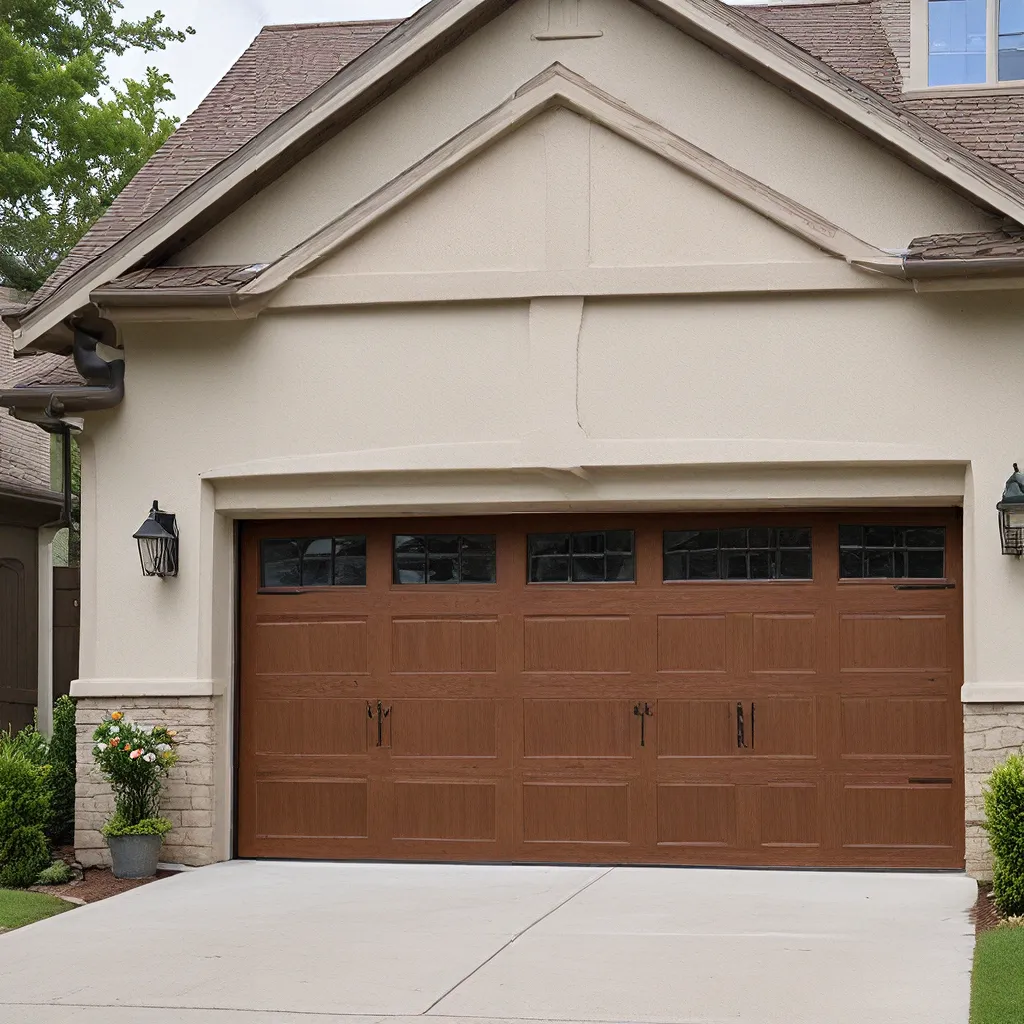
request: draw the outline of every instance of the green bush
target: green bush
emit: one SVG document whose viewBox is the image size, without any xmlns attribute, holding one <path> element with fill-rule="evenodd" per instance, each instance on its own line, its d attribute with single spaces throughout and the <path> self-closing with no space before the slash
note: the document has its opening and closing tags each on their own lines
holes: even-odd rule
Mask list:
<svg viewBox="0 0 1024 1024">
<path fill-rule="evenodd" d="M 50 819 L 49 767 L 34 764 L 23 751 L 6 744 L 0 750 L 0 887 L 19 888 L 33 884 L 40 871 L 50 863 L 49 847 L 45 831 Z"/>
<path fill-rule="evenodd" d="M 50 742 L 49 763 L 51 768 L 50 781 L 52 794 L 51 807 L 52 817 L 50 829 L 51 840 L 57 845 L 68 844 L 74 842 L 75 818 L 76 751 L 76 732 L 75 705 L 69 696 L 62 696 L 55 702 L 53 712 L 53 734 Z"/>
<path fill-rule="evenodd" d="M 27 726 L 17 733 L 13 733 L 10 729 L 5 732 L 0 732 L 0 751 L 6 750 L 21 753 L 32 763 L 38 766 L 46 765 L 49 761 L 49 742 L 45 736 L 36 730 L 35 725 Z"/>
<path fill-rule="evenodd" d="M 998 908 L 1007 916 L 1024 914 L 1024 755 L 1016 754 L 993 770 L 984 792 L 986 819 L 985 827 L 995 859 L 993 895 Z"/>
<path fill-rule="evenodd" d="M 128 822 L 124 817 L 115 813 L 102 829 L 104 836 L 112 837 L 135 835 L 158 835 L 163 836 L 173 828 L 172 824 L 168 819 L 161 817 L 150 817 L 133 824 Z"/>
<path fill-rule="evenodd" d="M 42 869 L 37 878 L 35 884 L 40 885 L 60 885 L 69 883 L 73 880 L 74 874 L 70 866 L 63 861 L 54 861 L 49 867 Z"/>
</svg>

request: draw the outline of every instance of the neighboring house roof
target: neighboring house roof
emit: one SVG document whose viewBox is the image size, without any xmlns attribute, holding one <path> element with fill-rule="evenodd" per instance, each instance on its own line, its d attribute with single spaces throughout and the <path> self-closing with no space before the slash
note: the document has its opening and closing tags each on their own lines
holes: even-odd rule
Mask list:
<svg viewBox="0 0 1024 1024">
<path fill-rule="evenodd" d="M 141 270 L 103 279 L 114 248 L 118 259 L 158 262 L 181 243 L 181 233 L 169 238 L 169 221 L 196 203 L 193 225 L 208 226 L 215 203 L 239 204 L 246 196 L 238 183 L 228 191 L 230 175 L 265 173 L 283 167 L 284 155 L 323 139 L 342 114 L 377 97 L 426 54 L 413 53 L 422 35 L 430 56 L 459 39 L 464 19 L 499 9 L 498 0 L 435 0 L 405 22 L 391 21 L 279 26 L 264 29 L 243 56 L 190 117 L 148 163 L 15 319 L 24 320 L 50 298 L 53 317 L 84 285 L 100 291 L 232 287 L 217 275 L 243 268 L 188 268 L 187 282 L 181 269 L 160 268 L 167 276 Z M 650 7 L 670 10 L 704 41 L 775 78 L 782 77 L 845 120 L 855 123 L 963 190 L 1024 222 L 1024 96 L 903 96 L 901 82 L 909 63 L 909 0 L 844 0 L 822 4 L 727 8 L 711 0 L 641 0 Z M 79 273 L 101 257 L 90 278 Z M 274 157 L 253 146 L 277 148 Z M 338 73 L 354 62 L 351 72 Z"/>
</svg>

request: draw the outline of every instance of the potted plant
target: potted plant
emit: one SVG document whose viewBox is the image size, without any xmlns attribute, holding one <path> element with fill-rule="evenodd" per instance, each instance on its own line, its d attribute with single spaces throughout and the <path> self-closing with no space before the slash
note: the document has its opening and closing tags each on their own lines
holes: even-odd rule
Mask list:
<svg viewBox="0 0 1024 1024">
<path fill-rule="evenodd" d="M 98 769 L 110 784 L 115 798 L 115 811 L 102 830 L 111 853 L 113 875 L 118 878 L 150 878 L 156 873 L 163 836 L 172 828 L 171 822 L 159 815 L 159 797 L 162 781 L 178 758 L 174 750 L 176 733 L 163 726 L 145 727 L 126 719 L 123 712 L 115 711 L 99 725 L 94 734 L 94 759 Z"/>
</svg>

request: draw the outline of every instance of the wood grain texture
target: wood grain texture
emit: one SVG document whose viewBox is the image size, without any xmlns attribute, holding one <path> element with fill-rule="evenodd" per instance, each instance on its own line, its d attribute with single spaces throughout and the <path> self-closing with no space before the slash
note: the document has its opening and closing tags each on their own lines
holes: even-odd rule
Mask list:
<svg viewBox="0 0 1024 1024">
<path fill-rule="evenodd" d="M 963 680 L 960 521 L 954 510 L 849 511 L 650 514 L 245 524 L 243 532 L 237 852 L 243 856 L 366 859 L 909 868 L 962 868 L 964 861 L 962 726 L 958 693 Z M 662 582 L 662 531 L 795 523 L 813 529 L 814 578 L 809 581 Z M 942 524 L 947 530 L 947 589 L 899 590 L 891 580 L 838 580 L 838 523 Z M 368 556 L 367 585 L 284 594 L 258 591 L 258 544 L 263 536 L 322 536 L 325 531 L 366 533 Z M 637 582 L 621 584 L 528 584 L 526 545 L 529 533 L 612 529 L 635 530 Z M 392 538 L 402 533 L 495 534 L 498 578 L 495 585 L 397 585 L 391 579 Z"/>
</svg>

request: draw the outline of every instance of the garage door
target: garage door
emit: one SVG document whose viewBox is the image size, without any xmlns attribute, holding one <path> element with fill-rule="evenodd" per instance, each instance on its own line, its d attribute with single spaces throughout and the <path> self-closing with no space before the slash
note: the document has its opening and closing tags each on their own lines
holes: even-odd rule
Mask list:
<svg viewBox="0 0 1024 1024">
<path fill-rule="evenodd" d="M 242 534 L 238 851 L 243 857 L 740 865 L 954 867 L 963 866 L 961 539 L 956 511 L 835 512 L 286 522 L 248 524 Z"/>
</svg>

